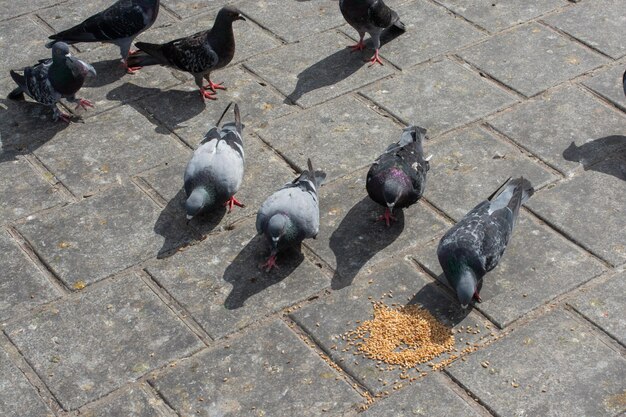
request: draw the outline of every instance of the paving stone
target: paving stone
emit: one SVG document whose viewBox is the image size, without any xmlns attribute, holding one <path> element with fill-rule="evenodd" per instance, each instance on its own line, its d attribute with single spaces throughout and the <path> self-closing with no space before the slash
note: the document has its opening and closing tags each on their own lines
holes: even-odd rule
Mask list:
<svg viewBox="0 0 626 417">
<path fill-rule="evenodd" d="M 89 126 L 80 125 L 73 129 L 67 129 L 35 151 L 35 155 L 47 166 L 56 177 L 76 195 L 83 196 L 91 195 L 100 189 L 120 181 L 124 177 L 139 173 L 173 157 L 186 155 L 186 149 L 173 135 L 154 135 L 150 125 L 141 114 L 127 105 L 104 113 L 88 120 Z"/>
<path fill-rule="evenodd" d="M 472 355 L 464 362 L 457 362 L 448 369 L 452 376 L 479 398 L 497 415 L 560 416 L 612 416 L 618 414 L 626 409 L 623 401 L 626 377 L 626 362 L 622 356 L 607 346 L 589 328 L 562 311 L 557 311 L 541 318 L 507 337 Z M 480 365 L 485 361 L 489 362 L 487 369 Z"/>
<path fill-rule="evenodd" d="M 431 374 L 424 379 L 414 383 L 385 399 L 379 400 L 361 416 L 371 417 L 424 416 L 475 417 L 482 416 L 476 410 L 472 409 L 470 405 L 450 388 L 445 382 L 441 374 Z"/>
<path fill-rule="evenodd" d="M 593 90 L 600 95 L 611 101 L 623 110 L 626 111 L 626 96 L 624 92 L 622 77 L 625 69 L 623 64 L 619 64 L 605 71 L 601 72 L 584 82 L 585 85 Z"/>
<path fill-rule="evenodd" d="M 241 188 L 236 195 L 239 201 L 245 204 L 244 208 L 234 207 L 232 212 L 222 220 L 220 224 L 232 224 L 246 217 L 253 216 L 264 201 L 270 195 L 278 188 L 295 177 L 295 175 L 288 165 L 258 139 L 248 135 L 244 137 L 245 169 L 244 179 Z M 189 156 L 184 159 L 178 159 L 171 162 L 165 167 L 142 174 L 141 177 L 167 201 L 169 201 L 168 205 L 178 216 L 185 218 L 186 213 L 184 209 L 185 194 L 183 188 L 183 175 L 192 152 L 189 152 Z M 216 215 L 208 213 L 197 218 L 193 223 L 203 223 Z M 266 168 L 271 165 L 271 169 Z"/>
<path fill-rule="evenodd" d="M 0 348 L 0 415 L 7 417 L 21 417 L 25 416 L 40 417 L 53 417 L 54 415 L 37 394 L 37 390 L 32 386 L 21 371 L 11 363 L 10 357 Z"/>
<path fill-rule="evenodd" d="M 425 196 L 431 202 L 457 221 L 461 218 L 481 200 L 490 195 L 510 177 L 525 176 L 536 189 L 549 182 L 554 181 L 557 177 L 541 167 L 513 146 L 496 139 L 493 134 L 479 127 L 472 127 L 460 131 L 456 131 L 439 138 L 431 143 L 427 141 L 425 145 L 425 154 L 433 154 Z"/>
<path fill-rule="evenodd" d="M 226 2 L 222 0 L 218 1 L 214 0 L 162 0 L 161 4 L 174 13 L 183 19 L 203 13 L 208 10 L 220 7 L 222 3 L 230 4 L 234 2 Z"/>
<path fill-rule="evenodd" d="M 0 158 L 0 177 L 2 181 L 0 185 L 0 223 L 6 223 L 16 219 L 24 217 L 30 214 L 62 203 L 64 199 L 53 186 L 48 183 L 37 173 L 31 168 L 26 160 L 21 158 L 12 160 L 15 154 L 5 153 Z"/>
<path fill-rule="evenodd" d="M 416 124 L 428 129 L 430 137 L 473 121 L 503 108 L 515 102 L 512 96 L 452 61 L 446 59 L 439 62 L 432 63 L 412 69 L 402 75 L 375 84 L 364 90 L 364 95 L 408 124 Z"/>
<path fill-rule="evenodd" d="M 6 327 L 5 332 L 36 371 L 65 409 L 75 409 L 112 391 L 132 380 L 179 357 L 189 355 L 204 345 L 200 341 L 135 274 L 118 278 L 114 278 L 96 289 L 77 294 L 47 307 L 44 311 Z"/>
<path fill-rule="evenodd" d="M 250 332 L 228 345 L 205 351 L 162 376 L 155 377 L 149 380 L 180 415 L 221 416 L 263 415 L 272 416 L 317 416 L 324 409 L 332 415 L 339 415 L 363 398 L 313 351 L 308 348 L 282 321 L 276 320 L 267 326 Z"/>
<path fill-rule="evenodd" d="M 4 3 L 2 20 L 3 20 L 22 15 L 33 11 L 37 9 L 42 8 L 48 7 L 58 2 L 60 0 L 24 0 L 17 2 L 8 2 Z"/>
<path fill-rule="evenodd" d="M 573 300 L 569 302 L 575 309 L 624 345 L 626 344 L 626 272 L 621 272 L 608 281 L 598 285 L 590 290 L 583 293 Z"/>
<path fill-rule="evenodd" d="M 170 218 L 160 215 L 158 208 L 147 196 L 131 185 L 124 185 L 64 208 L 33 216 L 25 223 L 18 226 L 19 231 L 27 238 L 36 251 L 67 286 L 77 289 L 106 277 L 148 258 L 155 255 L 161 246 L 161 251 L 170 249 L 185 239 L 190 232 L 183 219 Z"/>
<path fill-rule="evenodd" d="M 295 249 L 278 255 L 279 268 L 268 273 L 258 267 L 269 257 L 269 247 L 264 237 L 256 235 L 254 221 L 247 221 L 231 231 L 209 236 L 204 242 L 185 249 L 166 259 L 154 261 L 148 265 L 147 270 L 195 319 L 212 337 L 219 338 L 235 331 L 269 314 L 302 300 L 328 286 L 329 281 L 319 268 L 307 260 Z"/>
<path fill-rule="evenodd" d="M 561 172 L 570 174 L 579 168 L 579 161 L 584 161 L 584 166 L 605 158 L 622 145 L 619 136 L 626 132 L 626 118 L 618 112 L 610 110 L 591 95 L 573 87 L 567 87 L 519 105 L 510 111 L 497 116 L 489 121 L 492 126 Z"/>
<path fill-rule="evenodd" d="M 210 127 L 214 125 L 220 117 L 228 103 L 233 101 L 239 104 L 242 120 L 245 126 L 244 132 L 248 138 L 248 133 L 266 124 L 271 119 L 285 115 L 296 110 L 296 108 L 283 103 L 283 99 L 266 84 L 256 80 L 248 73 L 238 67 L 230 67 L 218 73 L 218 80 L 224 80 L 228 90 L 218 92 L 219 99 L 215 101 L 209 100 L 205 102 L 201 99 L 198 90 L 193 82 L 188 83 L 169 90 L 163 91 L 132 104 L 146 110 L 151 115 L 177 134 L 193 148 L 197 147 Z M 158 125 L 154 128 L 159 133 L 167 133 L 163 126 Z M 224 120 L 235 120 L 231 109 Z"/>
<path fill-rule="evenodd" d="M 479 40 L 485 36 L 469 24 L 452 16 L 442 8 L 422 0 L 419 0 L 403 4 L 395 9 L 406 27 L 406 32 L 400 35 L 387 46 L 381 48 L 380 52 L 382 57 L 390 61 L 397 66 L 404 69 L 425 61 L 431 58 L 462 47 Z M 358 34 L 352 27 L 347 25 L 343 29 L 347 35 L 358 41 Z M 385 34 L 381 38 L 381 44 L 385 45 Z M 368 39 L 366 43 L 368 47 L 373 48 L 371 43 Z"/>
<path fill-rule="evenodd" d="M 360 100 L 350 97 L 342 97 L 290 117 L 271 122 L 258 132 L 261 137 L 300 169 L 306 169 L 307 164 L 306 159 L 310 158 L 315 166 L 325 170 L 328 180 L 332 180 L 363 167 L 371 165 L 376 157 L 384 151 L 389 144 L 399 139 L 402 129 L 389 118 L 382 116 Z"/>
<path fill-rule="evenodd" d="M 482 43 L 466 49 L 458 54 L 464 59 L 504 84 L 528 97 L 533 96 L 549 88 L 603 64 L 606 60 L 599 55 L 591 52 L 563 36 L 540 25 L 533 23 L 493 37 Z"/>
<path fill-rule="evenodd" d="M 345 36 L 334 31 L 330 31 L 294 44 L 289 45 L 250 60 L 245 65 L 248 69 L 262 77 L 286 96 L 289 101 L 307 107 L 326 101 L 370 83 L 393 73 L 392 69 L 387 66 L 378 65 L 369 67 L 368 63 L 369 57 L 373 54 L 371 50 L 364 51 L 362 55 L 351 52 L 347 46 L 351 41 Z"/>
<path fill-rule="evenodd" d="M 480 345 L 489 339 L 489 330 L 485 330 L 486 323 L 475 315 L 461 309 L 458 304 L 443 292 L 442 285 L 434 283 L 401 259 L 397 259 L 391 265 L 374 267 L 358 274 L 351 285 L 295 312 L 290 315 L 304 330 L 312 336 L 325 352 L 372 392 L 392 391 L 397 382 L 408 383 L 411 378 L 419 377 L 421 372 L 430 372 L 431 368 L 426 363 L 404 371 L 398 367 L 389 367 L 384 363 L 379 366 L 376 361 L 354 355 L 355 350 L 342 336 L 358 327 L 360 323 L 373 318 L 372 302 L 380 301 L 389 306 L 412 304 L 420 304 L 446 325 L 457 330 L 462 326 L 481 327 L 483 334 L 464 333 L 455 336 L 457 349 L 461 350 L 466 347 L 465 343 Z M 436 363 L 450 356 L 444 355 L 432 362 Z M 400 379 L 400 373 L 406 374 L 409 378 Z M 391 291 L 393 298 L 388 296 Z"/>
<path fill-rule="evenodd" d="M 585 173 L 542 193 L 529 201 L 527 205 L 544 219 L 554 225 L 600 257 L 614 265 L 620 264 L 626 261 L 626 243 L 624 239 L 624 230 L 626 230 L 626 217 L 623 212 L 626 205 L 626 156 L 622 159 L 609 159 L 591 167 Z"/>
<path fill-rule="evenodd" d="M 477 2 L 470 0 L 435 0 L 449 9 L 491 32 L 496 32 L 509 27 L 535 18 L 557 8 L 568 4 L 567 0 L 527 0 L 522 2 L 515 0 L 496 0 L 488 2 Z"/>
<path fill-rule="evenodd" d="M 57 298 L 61 295 L 54 288 L 5 232 L 0 234 L 0 269 L 2 273 L 0 281 L 0 324 L 11 318 L 14 312 L 21 311 Z"/>
<path fill-rule="evenodd" d="M 10 69 L 21 70 L 26 66 L 35 65 L 39 59 L 50 58 L 51 54 L 50 50 L 45 48 L 43 40 L 49 35 L 28 16 L 24 16 L 18 18 L 6 21 L 0 22 L 0 50 L 2 50 L 4 58 L 0 64 L 0 74 L 8 74 Z"/>
<path fill-rule="evenodd" d="M 626 3 L 620 0 L 598 0 L 591 2 L 585 2 L 546 19 L 546 22 L 575 37 L 610 56 L 616 59 L 626 55 L 626 35 L 622 29 L 626 23 Z"/>
<path fill-rule="evenodd" d="M 383 222 L 374 222 L 385 210 L 369 198 L 365 189 L 366 169 L 348 177 L 324 186 L 320 190 L 320 231 L 316 239 L 304 242 L 310 247 L 336 271 L 332 283 L 333 289 L 340 289 L 350 284 L 358 271 L 365 267 L 370 267 L 383 260 L 392 258 L 414 246 L 427 241 L 435 235 L 445 229 L 446 225 L 429 210 L 421 204 L 416 204 L 409 208 L 394 213 L 397 219 L 389 229 Z"/>
<path fill-rule="evenodd" d="M 514 321 L 558 296 L 571 290 L 603 272 L 604 268 L 600 263 L 592 260 L 579 249 L 555 233 L 531 220 L 525 215 L 521 215 L 507 248 L 497 267 L 485 276 L 480 294 L 483 302 L 474 305 L 502 329 Z M 447 283 L 436 256 L 436 250 L 440 239 L 438 238 L 416 250 L 414 258 L 442 282 Z"/>
<path fill-rule="evenodd" d="M 82 417 L 162 417 L 171 416 L 172 414 L 164 411 L 165 407 L 162 401 L 149 396 L 141 389 L 136 387 L 132 387 L 124 390 L 120 395 L 116 395 L 96 404 L 91 404 L 80 410 L 78 415 Z"/>
<path fill-rule="evenodd" d="M 243 1 L 239 6 L 243 13 L 287 42 L 291 43 L 301 39 L 308 38 L 317 33 L 326 31 L 328 29 L 339 26 L 345 23 L 339 9 L 337 2 L 332 0 L 304 1 L 263 0 Z"/>
</svg>

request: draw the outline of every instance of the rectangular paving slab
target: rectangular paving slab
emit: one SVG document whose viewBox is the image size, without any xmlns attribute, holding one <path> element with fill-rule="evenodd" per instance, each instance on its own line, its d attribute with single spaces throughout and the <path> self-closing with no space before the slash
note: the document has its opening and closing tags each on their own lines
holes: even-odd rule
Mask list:
<svg viewBox="0 0 626 417">
<path fill-rule="evenodd" d="M 446 59 L 441 61 L 427 64 L 409 70 L 401 75 L 375 84 L 363 90 L 363 94 L 407 124 L 416 124 L 428 129 L 430 135 L 435 136 L 443 132 L 476 120 L 516 102 L 513 97 L 493 84 L 486 81 L 471 71 L 450 60 Z"/>
<path fill-rule="evenodd" d="M 7 417 L 20 417 L 24 416 L 43 417 L 53 417 L 54 415 L 38 395 L 37 390 L 30 383 L 19 369 L 12 364 L 9 357 L 4 350 L 0 349 L 0 415 Z"/>
<path fill-rule="evenodd" d="M 45 48 L 42 40 L 47 38 L 49 34 L 43 29 L 29 16 L 24 16 L 11 20 L 0 22 L 0 33 L 2 33 L 2 37 L 0 37 L 0 50 L 2 50 L 4 58 L 0 64 L 0 74 L 4 75 L 8 74 L 10 69 L 21 70 L 25 67 L 37 64 L 39 59 L 44 59 L 51 58 L 51 51 Z"/>
<path fill-rule="evenodd" d="M 543 305 L 555 297 L 572 289 L 600 274 L 604 270 L 603 266 L 579 249 L 552 231 L 523 215 L 516 226 L 507 248 L 497 267 L 485 275 L 481 292 L 482 303 L 474 304 L 477 308 L 502 328 L 531 311 Z M 442 282 L 447 283 L 436 256 L 436 249 L 440 239 L 435 239 L 419 249 L 414 258 Z"/>
<path fill-rule="evenodd" d="M 65 409 L 75 409 L 112 391 L 132 380 L 179 357 L 186 356 L 203 346 L 200 341 L 136 275 L 133 274 L 113 279 L 91 291 L 80 293 L 49 306 L 32 317 L 21 320 L 6 327 L 5 332 L 36 371 Z"/>
<path fill-rule="evenodd" d="M 132 185 L 123 185 L 62 209 L 48 212 L 42 215 L 33 216 L 25 223 L 18 226 L 19 231 L 25 236 L 42 259 L 68 287 L 78 289 L 156 255 L 159 250 L 171 249 L 176 243 L 184 240 L 189 233 L 184 220 L 168 217 L 167 213 L 162 214 L 154 202 Z"/>
<path fill-rule="evenodd" d="M 626 119 L 623 115 L 603 104 L 591 94 L 574 87 L 567 87 L 526 102 L 488 121 L 491 126 L 563 173 L 570 174 L 579 169 L 580 165 L 586 166 L 604 159 L 623 145 L 623 136 L 626 131 Z"/>
<path fill-rule="evenodd" d="M 269 245 L 263 236 L 256 236 L 254 221 L 248 221 L 229 231 L 208 236 L 204 242 L 184 249 L 165 259 L 152 262 L 146 268 L 156 281 L 186 309 L 211 337 L 220 338 L 256 321 L 265 316 L 304 299 L 328 286 L 329 280 L 318 266 L 305 259 L 303 255 L 294 249 L 278 255 L 278 268 L 268 273 L 258 267 L 269 257 Z"/>
<path fill-rule="evenodd" d="M 626 410 L 623 398 L 626 387 L 626 361 L 620 354 L 603 343 L 590 328 L 562 311 L 556 311 L 518 330 L 509 336 L 470 356 L 467 361 L 454 363 L 448 371 L 463 386 L 479 398 L 497 415 L 559 416 L 614 416 Z"/>
<path fill-rule="evenodd" d="M 171 417 L 175 414 L 168 410 L 161 399 L 157 399 L 149 395 L 142 389 L 136 386 L 132 386 L 119 392 L 108 397 L 104 400 L 93 403 L 79 410 L 77 416 L 84 417 Z"/>
<path fill-rule="evenodd" d="M 608 69 L 598 73 L 582 83 L 599 94 L 612 102 L 624 111 L 626 111 L 626 94 L 624 94 L 623 77 L 626 65 L 620 63 Z"/>
<path fill-rule="evenodd" d="M 382 116 L 361 100 L 349 96 L 339 98 L 291 116 L 270 122 L 258 132 L 260 137 L 288 159 L 292 163 L 305 170 L 307 166 L 307 158 L 311 159 L 315 167 L 323 169 L 327 174 L 327 179 L 331 180 L 369 165 L 392 143 L 398 141 L 403 129 L 387 117 Z"/>
<path fill-rule="evenodd" d="M 626 347 L 626 272 L 622 272 L 617 274 L 609 280 L 592 288 L 582 293 L 573 300 L 568 303 L 588 319 L 608 333 Z"/>
<path fill-rule="evenodd" d="M 459 53 L 462 58 L 516 91 L 528 97 L 534 96 L 548 88 L 556 85 L 605 63 L 606 59 L 559 34 L 548 29 L 538 24 L 534 23 L 529 25 L 525 25 L 508 32 L 494 36 L 482 43 L 466 49 Z"/>
<path fill-rule="evenodd" d="M 352 42 L 349 38 L 334 31 L 330 31 L 312 38 L 306 39 L 296 44 L 291 44 L 245 62 L 246 67 L 267 81 L 287 97 L 288 102 L 296 103 L 305 107 L 310 107 L 356 89 L 393 73 L 392 69 L 388 65 L 384 66 L 379 65 L 368 67 L 368 60 L 374 53 L 370 50 L 365 50 L 362 54 L 352 53 L 347 46 Z"/>
<path fill-rule="evenodd" d="M 279 319 L 266 326 L 249 332 L 243 336 L 232 340 L 229 344 L 202 352 L 163 375 L 153 376 L 149 381 L 176 411 L 182 416 L 244 416 L 316 416 L 325 411 L 332 415 L 340 415 L 354 404 L 362 400 L 359 394 L 349 385 L 313 351 L 308 347 Z"/>
</svg>

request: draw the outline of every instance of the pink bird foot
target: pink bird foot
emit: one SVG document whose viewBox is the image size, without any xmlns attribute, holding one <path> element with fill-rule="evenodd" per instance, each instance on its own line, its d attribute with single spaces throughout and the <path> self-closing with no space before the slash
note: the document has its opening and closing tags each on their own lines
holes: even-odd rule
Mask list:
<svg viewBox="0 0 626 417">
<path fill-rule="evenodd" d="M 397 220 L 395 216 L 393 216 L 391 210 L 388 208 L 387 207 L 384 214 L 378 217 L 376 221 L 379 221 L 384 220 L 388 228 L 390 225 L 391 221 L 395 221 Z"/>
<path fill-rule="evenodd" d="M 228 212 L 230 213 L 235 205 L 239 207 L 243 208 L 246 206 L 240 202 L 233 196 L 228 200 L 228 201 L 224 203 L 224 206 L 228 207 Z"/>
<path fill-rule="evenodd" d="M 217 100 L 217 97 L 215 97 L 215 92 L 210 90 L 206 90 L 205 88 L 201 88 L 200 91 L 202 98 L 205 99 Z"/>
<path fill-rule="evenodd" d="M 359 51 L 365 49 L 365 45 L 363 41 L 363 39 L 360 39 L 358 43 L 354 45 L 350 45 L 349 48 L 350 48 L 352 52 Z"/>
<path fill-rule="evenodd" d="M 223 82 L 221 83 L 213 83 L 213 82 L 209 80 L 209 84 L 206 86 L 204 86 L 205 89 L 209 89 L 214 92 L 219 89 L 220 90 L 226 90 L 226 87 L 222 86 Z"/>
<path fill-rule="evenodd" d="M 473 296 L 473 299 L 477 301 L 475 302 L 481 303 L 482 301 L 481 297 L 480 296 L 477 291 L 476 291 Z"/>
<path fill-rule="evenodd" d="M 82 107 L 85 110 L 87 110 L 88 106 L 90 108 L 94 108 L 94 106 L 92 102 L 88 100 L 84 99 L 79 99 L 79 101 L 75 108 L 75 110 L 77 110 Z"/>
<path fill-rule="evenodd" d="M 270 272 L 271 269 L 275 267 L 276 268 L 278 269 L 279 268 L 277 264 L 276 265 L 276 260 L 277 256 L 275 255 L 271 255 L 267 261 L 259 267 L 266 269 L 265 270 L 265 272 Z"/>
<path fill-rule="evenodd" d="M 370 61 L 370 63 L 369 67 L 373 66 L 374 64 L 379 63 L 380 65 L 384 65 L 382 61 L 380 59 L 378 52 L 378 50 L 376 50 L 374 56 Z"/>
</svg>

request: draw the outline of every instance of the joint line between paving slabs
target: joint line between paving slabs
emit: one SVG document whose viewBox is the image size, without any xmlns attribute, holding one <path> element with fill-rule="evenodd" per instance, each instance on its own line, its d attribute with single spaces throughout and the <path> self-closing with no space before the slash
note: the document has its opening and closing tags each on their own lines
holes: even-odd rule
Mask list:
<svg viewBox="0 0 626 417">
<path fill-rule="evenodd" d="M 454 377 L 448 370 L 444 368 L 443 373 L 454 383 L 466 392 L 470 397 L 475 399 L 475 401 L 479 404 L 492 415 L 496 417 L 501 417 L 501 415 L 499 414 L 477 395 L 468 387 L 459 380 Z"/>
<path fill-rule="evenodd" d="M 52 186 L 59 190 L 66 198 L 65 199 L 72 203 L 78 202 L 80 199 L 65 186 L 62 182 L 37 156 L 32 153 L 24 154 L 24 159 L 28 162 L 35 172 L 36 172 L 47 182 Z M 56 182 L 51 181 L 53 178 Z"/>
<path fill-rule="evenodd" d="M 469 407 L 486 417 L 489 416 L 498 416 L 495 412 L 486 406 L 477 396 L 473 396 L 471 391 L 467 390 L 459 384 L 451 377 L 449 373 L 444 371 L 440 373 L 441 375 L 441 382 L 447 385 L 450 389 L 452 391 L 468 404 Z"/>
<path fill-rule="evenodd" d="M 519 91 L 490 75 L 487 71 L 483 70 L 455 53 L 450 55 L 449 58 L 466 70 L 474 73 L 482 78 L 489 83 L 520 100 L 517 102 L 526 100 L 529 98 Z M 517 103 L 511 103 L 504 109 L 511 107 Z M 503 108 L 493 113 L 504 110 Z M 480 118 L 488 117 L 489 115 Z"/>
<path fill-rule="evenodd" d="M 253 77 L 255 82 L 256 82 L 263 87 L 269 87 L 269 89 L 284 100 L 288 97 L 284 94 L 271 83 L 246 65 L 245 61 L 238 65 L 239 69 Z M 285 114 L 280 116 L 271 120 L 277 120 L 286 117 L 291 116 L 304 109 L 301 105 L 292 102 L 292 107 L 295 107 L 296 111 Z"/>
<path fill-rule="evenodd" d="M 443 4 L 438 2 L 437 0 L 426 0 L 427 2 L 432 4 L 440 8 L 444 8 L 447 13 L 460 20 L 464 21 L 482 33 L 488 36 L 494 35 L 490 31 L 476 23 L 468 19 L 454 11 L 455 10 L 450 9 Z"/>
<path fill-rule="evenodd" d="M 359 90 L 353 92 L 346 95 L 350 95 L 365 105 L 371 110 L 376 113 L 384 117 L 390 119 L 394 123 L 398 125 L 402 128 L 406 127 L 407 125 L 403 123 L 403 121 L 373 101 L 366 96 Z"/>
<path fill-rule="evenodd" d="M 167 399 L 148 381 L 150 380 L 146 380 L 140 384 L 140 389 L 146 393 L 149 397 L 153 397 L 158 399 L 163 402 L 164 407 L 170 414 L 175 415 L 180 417 L 181 415 Z"/>
<path fill-rule="evenodd" d="M 614 102 L 587 86 L 582 83 L 577 83 L 576 86 L 580 88 L 583 92 L 590 95 L 595 99 L 599 101 L 607 107 L 609 107 L 611 111 L 617 110 L 622 116 L 626 111 L 626 110 L 622 109 L 618 104 Z"/>
<path fill-rule="evenodd" d="M 295 162 L 292 161 L 292 160 L 277 149 L 271 146 L 271 144 L 263 138 L 259 132 L 254 132 L 250 133 L 257 138 L 266 146 L 270 149 L 286 163 L 287 163 L 292 170 L 296 173 L 300 173 L 302 172 Z"/>
<path fill-rule="evenodd" d="M 596 54 L 608 59 L 612 62 L 616 60 L 615 59 L 589 44 L 585 43 L 584 41 L 573 36 L 550 24 L 542 19 L 537 19 L 536 22 L 542 26 L 566 38 L 585 49 L 589 50 Z"/>
<path fill-rule="evenodd" d="M 155 190 L 142 178 L 138 176 L 134 176 L 130 178 L 130 182 L 131 182 L 153 201 L 159 208 L 164 209 L 168 204 L 166 200 Z"/>
<path fill-rule="evenodd" d="M 578 321 L 583 322 L 586 327 L 591 327 L 593 332 L 597 334 L 599 339 L 606 345 L 613 350 L 616 350 L 621 356 L 626 357 L 626 345 L 622 344 L 617 338 L 613 336 L 589 318 L 575 307 L 566 302 L 564 309 L 565 310 Z"/>
</svg>

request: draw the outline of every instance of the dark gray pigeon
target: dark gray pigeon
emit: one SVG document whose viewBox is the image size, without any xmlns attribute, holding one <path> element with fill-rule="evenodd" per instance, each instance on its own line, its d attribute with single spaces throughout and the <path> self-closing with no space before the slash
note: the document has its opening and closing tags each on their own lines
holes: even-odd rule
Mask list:
<svg viewBox="0 0 626 417">
<path fill-rule="evenodd" d="M 298 177 L 267 198 L 257 212 L 256 225 L 257 233 L 265 235 L 271 247 L 270 258 L 261 266 L 269 272 L 276 264 L 276 259 L 278 252 L 286 248 L 298 245 L 306 238 L 315 238 L 319 230 L 319 216 L 318 189 L 327 176 L 323 171 L 313 169 L 312 162 L 308 159 L 308 170 L 303 171 Z"/>
<path fill-rule="evenodd" d="M 16 100 L 23 99 L 24 92 L 36 101 L 53 109 L 54 120 L 60 119 L 66 122 L 70 122 L 69 115 L 61 112 L 57 107 L 57 102 L 62 98 L 77 104 L 76 109 L 81 108 L 93 107 L 92 103 L 88 100 L 76 97 L 76 93 L 79 91 L 87 76 L 96 76 L 96 71 L 91 65 L 71 56 L 68 45 L 59 41 L 52 48 L 52 59 L 41 60 L 37 65 L 24 68 L 23 75 L 11 70 L 10 75 L 18 85 L 7 97 Z"/>
<path fill-rule="evenodd" d="M 228 206 L 230 211 L 234 205 L 245 207 L 234 196 L 241 185 L 244 173 L 243 126 L 241 122 L 239 109 L 236 103 L 234 107 L 235 121 L 224 124 L 220 131 L 219 124 L 226 111 L 230 108 L 230 103 L 215 126 L 208 131 L 200 145 L 195 151 L 185 170 L 184 179 L 184 188 L 187 196 L 186 205 L 187 219 L 189 220 L 201 212 L 210 210 L 221 205 Z"/>
<path fill-rule="evenodd" d="M 520 206 L 530 198 L 534 191 L 529 181 L 521 177 L 508 180 L 486 200 L 482 202 L 469 212 L 442 237 L 437 250 L 438 259 L 449 283 L 456 292 L 462 307 L 466 308 L 473 299 L 481 303 L 479 293 L 484 275 L 496 267 L 505 250 L 511 236 L 519 211 Z"/>
<path fill-rule="evenodd" d="M 129 58 L 129 65 L 138 66 L 163 65 L 187 72 L 192 74 L 203 98 L 216 99 L 214 95 L 216 89 L 226 89 L 220 83 L 216 84 L 209 79 L 212 71 L 225 67 L 233 58 L 235 51 L 235 43 L 232 23 L 237 20 L 245 20 L 238 9 L 231 7 L 224 7 L 218 13 L 214 25 L 210 30 L 197 33 L 188 37 L 177 39 L 164 44 L 155 44 L 139 42 L 135 46 L 141 50 Z M 209 84 L 203 87 L 203 79 L 207 80 Z"/>
<path fill-rule="evenodd" d="M 399 141 L 390 145 L 384 153 L 378 157 L 368 171 L 366 183 L 366 188 L 370 198 L 385 208 L 385 212 L 378 220 L 385 220 L 388 227 L 391 220 L 395 220 L 393 213 L 394 208 L 405 208 L 415 203 L 420 199 L 424 192 L 430 157 L 424 159 L 423 152 L 423 141 L 426 137 L 426 129 L 416 126 L 409 126 L 404 129 Z"/>
<path fill-rule="evenodd" d="M 394 26 L 403 31 L 405 30 L 405 25 L 401 22 L 397 13 L 390 8 L 381 0 L 340 0 L 339 3 L 341 13 L 347 22 L 359 32 L 360 40 L 356 45 L 351 46 L 353 51 L 365 49 L 363 41 L 365 33 L 369 33 L 375 49 L 375 54 L 371 61 L 372 65 L 376 63 L 383 64 L 379 57 L 380 40 L 380 36 L 384 29 Z"/>
<path fill-rule="evenodd" d="M 623 75 L 622 80 L 624 92 L 625 96 L 626 94 L 626 70 Z"/>
<path fill-rule="evenodd" d="M 71 44 L 86 42 L 95 42 L 112 43 L 119 46 L 123 65 L 131 73 L 138 69 L 127 64 L 131 44 L 136 37 L 153 25 L 157 18 L 161 0 L 119 0 L 105 10 L 94 15 L 74 27 L 50 36 L 54 40 L 45 46 L 50 47 L 59 41 Z"/>
</svg>

